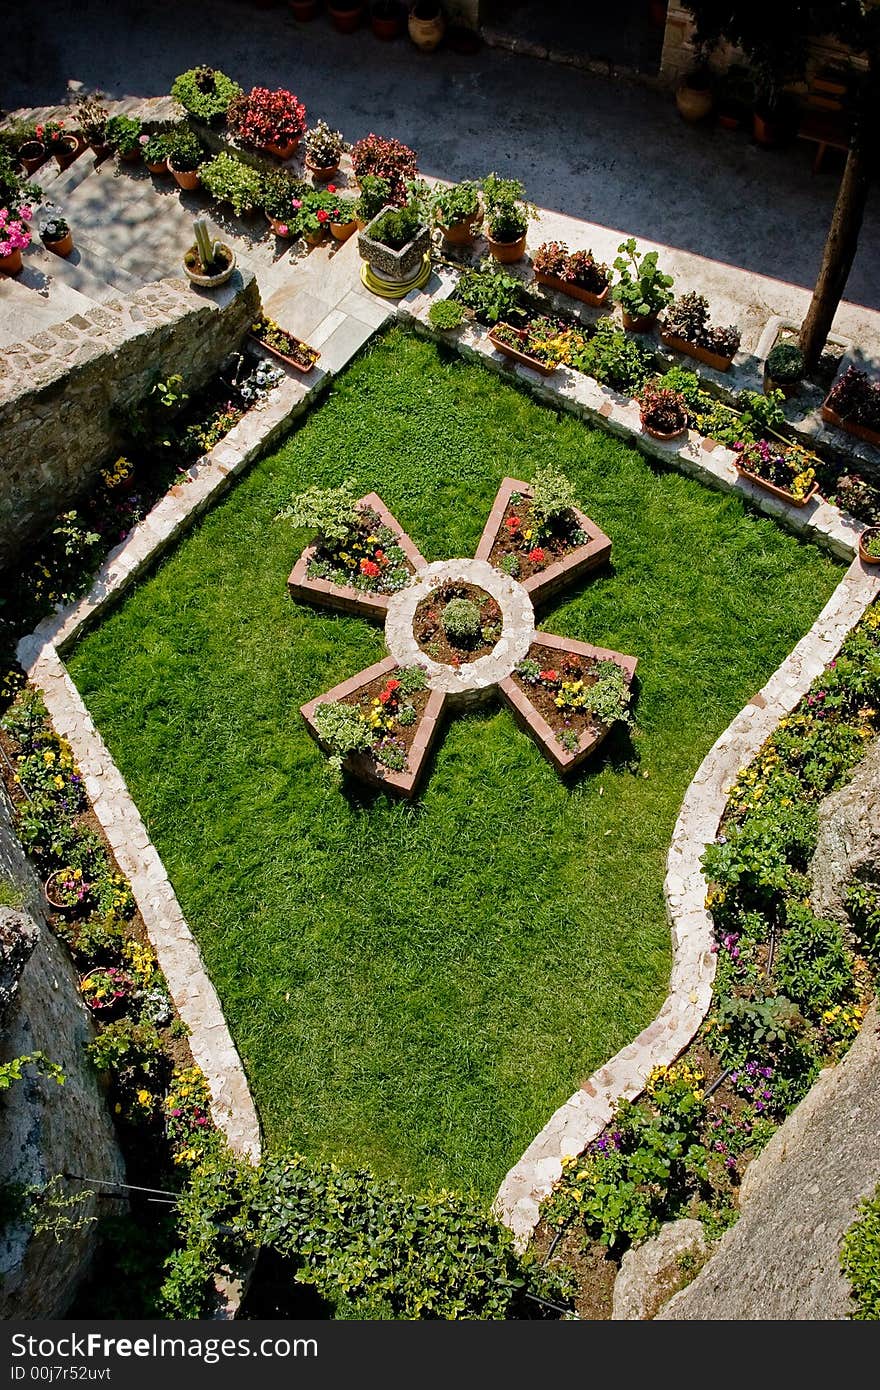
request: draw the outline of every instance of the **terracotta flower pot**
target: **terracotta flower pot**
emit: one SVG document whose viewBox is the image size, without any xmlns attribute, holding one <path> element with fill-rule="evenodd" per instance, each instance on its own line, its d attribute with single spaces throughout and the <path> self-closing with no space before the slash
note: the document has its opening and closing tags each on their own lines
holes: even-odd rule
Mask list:
<svg viewBox="0 0 880 1390">
<path fill-rule="evenodd" d="M 289 224 L 282 219 L 272 217 L 267 214 L 267 218 L 271 229 L 275 236 L 284 239 L 289 239 L 292 235 Z"/>
<path fill-rule="evenodd" d="M 873 555 L 868 551 L 867 546 L 870 541 L 880 538 L 880 526 L 872 526 L 865 529 L 861 534 L 859 538 L 859 556 L 862 562 L 869 565 L 880 566 L 880 555 Z"/>
<path fill-rule="evenodd" d="M 391 41 L 400 35 L 403 30 L 403 13 L 399 8 L 394 14 L 386 16 L 376 14 L 371 11 L 370 20 L 371 28 L 374 35 L 384 41 Z"/>
<path fill-rule="evenodd" d="M 622 319 L 624 328 L 628 331 L 640 333 L 650 332 L 656 324 L 659 315 L 656 313 L 644 316 L 632 316 L 624 308 L 622 311 Z"/>
<path fill-rule="evenodd" d="M 771 377 L 766 370 L 763 373 L 763 391 L 765 395 L 769 395 L 772 391 L 777 390 L 781 392 L 785 398 L 789 398 L 795 394 L 801 385 L 801 381 L 789 382 L 785 382 L 779 381 Z"/>
<path fill-rule="evenodd" d="M 97 141 L 90 141 L 90 147 L 94 154 L 97 163 L 102 162 L 113 154 L 113 148 L 110 144 Z"/>
<path fill-rule="evenodd" d="M 200 185 L 201 180 L 198 170 L 176 170 L 169 160 L 168 167 L 175 181 L 181 189 L 191 191 L 197 189 Z"/>
<path fill-rule="evenodd" d="M 325 166 L 320 166 L 315 164 L 307 157 L 305 161 L 305 166 L 312 175 L 314 180 L 321 182 L 327 182 L 338 172 L 340 165 L 339 159 L 333 164 Z"/>
<path fill-rule="evenodd" d="M 363 3 L 354 4 L 332 3 L 332 0 L 328 5 L 328 11 L 332 26 L 340 33 L 354 33 L 360 25 L 362 19 L 364 7 Z"/>
<path fill-rule="evenodd" d="M 48 152 L 44 143 L 36 140 L 24 142 L 17 153 L 20 162 L 28 174 L 35 172 L 48 159 Z"/>
<path fill-rule="evenodd" d="M 285 161 L 291 158 L 298 148 L 300 143 L 300 137 L 296 137 L 282 142 L 271 142 L 261 147 L 265 151 L 275 156 L 281 160 Z"/>
<path fill-rule="evenodd" d="M 169 174 L 167 160 L 151 162 L 146 161 L 146 167 L 151 174 L 159 176 Z"/>
<path fill-rule="evenodd" d="M 489 331 L 488 338 L 495 350 L 513 360 L 528 366 L 543 376 L 549 376 L 556 370 L 555 366 L 531 356 L 525 349 L 525 345 L 520 349 L 501 339 L 497 335 L 497 328 L 510 325 L 498 325 Z"/>
<path fill-rule="evenodd" d="M 684 436 L 687 432 L 687 424 L 683 425 L 680 429 L 669 432 L 661 431 L 652 426 L 647 420 L 644 413 L 640 413 L 640 419 L 643 431 L 651 437 L 663 442 L 667 442 L 675 440 Z"/>
<path fill-rule="evenodd" d="M 358 228 L 358 221 L 355 219 L 345 223 L 330 223 L 331 233 L 336 240 L 343 242 L 353 235 Z"/>
<path fill-rule="evenodd" d="M 855 437 L 880 447 L 880 430 L 864 425 L 841 416 L 828 404 L 824 402 L 821 411 L 822 419 L 827 423 L 835 426 L 849 433 Z"/>
<path fill-rule="evenodd" d="M 294 19 L 300 22 L 305 22 L 310 21 L 316 18 L 318 10 L 318 5 L 317 0 L 289 0 L 289 6 L 293 14 Z"/>
<path fill-rule="evenodd" d="M 772 147 L 779 142 L 780 135 L 778 123 L 771 118 L 754 111 L 753 116 L 753 136 L 756 143 L 764 147 Z"/>
<path fill-rule="evenodd" d="M 0 272 L 10 276 L 18 275 L 23 270 L 23 261 L 21 249 L 16 249 L 5 256 L 0 256 Z"/>
<path fill-rule="evenodd" d="M 524 257 L 526 246 L 526 232 L 514 242 L 503 242 L 495 241 L 488 233 L 486 238 L 491 256 L 500 263 L 508 264 L 517 262 Z"/>
<path fill-rule="evenodd" d="M 675 96 L 677 108 L 684 119 L 693 123 L 699 122 L 707 117 L 712 109 L 713 103 L 713 95 L 710 88 L 699 86 L 691 86 L 685 81 L 676 89 Z"/>
<path fill-rule="evenodd" d="M 418 5 L 408 15 L 408 32 L 413 43 L 423 51 L 432 51 L 437 48 L 442 41 L 445 29 L 445 20 L 442 10 L 438 9 L 436 14 L 429 18 L 420 18 L 416 12 Z"/>
<path fill-rule="evenodd" d="M 310 231 L 303 233 L 304 240 L 311 247 L 317 247 L 323 242 L 325 235 L 325 231 L 323 227 L 315 231 Z"/>
<path fill-rule="evenodd" d="M 71 253 L 74 245 L 72 234 L 69 230 L 64 237 L 54 241 L 50 241 L 43 239 L 43 243 L 46 249 L 52 253 L 64 258 L 68 257 Z"/>
<path fill-rule="evenodd" d="M 53 153 L 60 170 L 64 170 L 75 160 L 81 149 L 80 143 L 76 136 L 70 135 L 65 135 L 53 146 Z"/>
<path fill-rule="evenodd" d="M 805 507 L 819 491 L 819 484 L 815 481 L 809 491 L 802 497 L 796 497 L 788 489 L 782 488 L 751 471 L 742 467 L 738 461 L 734 465 L 738 474 L 773 495 L 797 507 Z"/>
<path fill-rule="evenodd" d="M 62 875 L 70 872 L 68 868 L 60 868 L 49 875 L 44 884 L 44 895 L 49 906 L 54 913 L 68 918 L 72 918 L 82 915 L 86 910 L 88 905 L 85 898 L 71 905 L 62 902 L 58 894 L 57 885 Z"/>
<path fill-rule="evenodd" d="M 595 293 L 573 282 L 563 280 L 555 276 L 535 270 L 535 281 L 566 295 L 594 307 L 602 307 L 607 301 L 610 291 L 610 285 L 606 285 L 602 293 Z"/>
<path fill-rule="evenodd" d="M 141 156 L 139 147 L 135 147 L 124 151 L 118 151 L 118 156 L 121 161 L 126 163 L 135 164 L 140 161 Z"/>
<path fill-rule="evenodd" d="M 720 355 L 668 332 L 661 328 L 661 342 L 668 347 L 707 365 L 718 371 L 726 372 L 730 367 L 733 359 Z"/>
<path fill-rule="evenodd" d="M 453 223 L 448 226 L 438 223 L 444 241 L 451 245 L 468 246 L 473 245 L 479 236 L 484 217 L 484 211 L 481 207 L 477 214 Z"/>
</svg>

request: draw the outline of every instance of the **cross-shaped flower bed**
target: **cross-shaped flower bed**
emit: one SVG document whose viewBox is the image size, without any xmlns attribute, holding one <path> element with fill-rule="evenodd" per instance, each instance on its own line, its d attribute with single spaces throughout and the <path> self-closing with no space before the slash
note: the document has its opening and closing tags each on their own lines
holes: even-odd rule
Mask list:
<svg viewBox="0 0 880 1390">
<path fill-rule="evenodd" d="M 415 793 L 444 714 L 500 695 L 558 772 L 566 774 L 592 753 L 617 721 L 627 721 L 636 658 L 535 629 L 534 607 L 609 558 L 612 542 L 576 505 L 569 481 L 551 468 L 539 469 L 532 484 L 509 478 L 503 479 L 474 558 L 427 563 L 376 493 L 355 499 L 351 485 L 301 495 L 281 515 L 317 531 L 317 539 L 303 551 L 288 581 L 294 597 L 384 622 L 388 656 L 302 706 L 301 713 L 311 734 L 329 754 L 332 768 L 409 797 Z"/>
</svg>

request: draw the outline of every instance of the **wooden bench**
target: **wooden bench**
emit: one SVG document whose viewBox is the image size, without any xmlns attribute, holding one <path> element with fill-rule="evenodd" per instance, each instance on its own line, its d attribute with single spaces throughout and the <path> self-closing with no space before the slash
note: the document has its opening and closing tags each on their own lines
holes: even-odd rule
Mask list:
<svg viewBox="0 0 880 1390">
<path fill-rule="evenodd" d="M 807 93 L 798 131 L 798 138 L 814 143 L 817 147 L 813 165 L 813 174 L 820 171 L 826 151 L 831 148 L 847 152 L 850 142 L 850 118 L 846 108 L 848 89 L 846 75 L 820 69 L 812 78 Z"/>
</svg>

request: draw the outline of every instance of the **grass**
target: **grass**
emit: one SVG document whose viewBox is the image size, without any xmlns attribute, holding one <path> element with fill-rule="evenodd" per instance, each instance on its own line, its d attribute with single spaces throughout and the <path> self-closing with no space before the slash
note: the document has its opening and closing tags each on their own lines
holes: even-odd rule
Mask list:
<svg viewBox="0 0 880 1390">
<path fill-rule="evenodd" d="M 324 404 L 245 477 L 73 654 L 69 668 L 134 793 L 200 945 L 246 1065 L 267 1137 L 316 1155 L 363 1161 L 414 1186 L 446 1184 L 491 1195 L 510 1164 L 575 1086 L 650 1020 L 665 995 L 671 956 L 662 890 L 666 852 L 684 791 L 707 749 L 808 628 L 840 577 L 840 566 L 728 497 L 653 465 L 617 439 L 547 410 L 484 370 L 395 329 L 349 368 Z M 545 458 L 565 466 L 586 509 L 613 538 L 613 564 L 545 615 L 545 628 L 639 656 L 635 742 L 616 741 L 567 788 L 500 707 L 454 720 L 442 738 L 421 801 L 412 807 L 326 781 L 324 757 L 299 721 L 298 705 L 384 654 L 380 629 L 291 602 L 284 581 L 306 537 L 272 520 L 283 500 L 315 478 L 334 484 L 351 473 L 363 491 L 376 489 L 430 560 L 472 554 L 501 476 L 528 477 Z"/>
</svg>

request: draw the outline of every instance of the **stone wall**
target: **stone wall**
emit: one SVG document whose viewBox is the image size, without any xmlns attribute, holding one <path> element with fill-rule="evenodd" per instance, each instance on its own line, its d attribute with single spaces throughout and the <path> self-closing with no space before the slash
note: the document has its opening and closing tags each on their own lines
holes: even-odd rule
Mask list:
<svg viewBox="0 0 880 1390">
<path fill-rule="evenodd" d="M 114 299 L 40 333 L 30 341 L 5 347 L 0 366 L 0 571 L 12 563 L 20 549 L 93 483 L 101 469 L 123 446 L 122 411 L 138 407 L 159 375 L 181 373 L 188 391 L 205 384 L 229 352 L 239 346 L 260 304 L 257 284 L 251 272 L 236 272 L 227 286 L 215 291 L 194 291 L 185 280 L 166 279 L 144 287 L 129 298 Z"/>
<path fill-rule="evenodd" d="M 42 1184 L 56 1174 L 65 1172 L 113 1181 L 124 1178 L 124 1167 L 104 1098 L 83 1049 L 92 1036 L 92 1025 L 80 998 L 77 979 L 66 953 L 49 929 L 42 910 L 40 889 L 11 829 L 9 802 L 0 786 L 0 876 L 20 893 L 21 908 L 0 908 L 0 998 L 5 1006 L 0 1021 L 0 1062 L 39 1050 L 62 1067 L 65 1083 L 37 1076 L 32 1068 L 0 1098 L 0 1183 Z M 94 1226 L 66 1235 L 61 1245 L 48 1235 L 32 1238 L 27 1225 L 13 1223 L 0 1230 L 0 1318 L 52 1318 L 64 1316 L 88 1267 L 94 1243 Z M 102 1211 L 110 1204 L 94 1199 L 76 1213 Z"/>
</svg>

